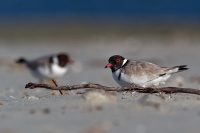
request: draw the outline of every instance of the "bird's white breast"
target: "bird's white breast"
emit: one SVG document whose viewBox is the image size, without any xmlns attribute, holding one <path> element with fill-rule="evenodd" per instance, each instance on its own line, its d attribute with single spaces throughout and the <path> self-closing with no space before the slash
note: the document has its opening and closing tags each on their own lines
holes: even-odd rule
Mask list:
<svg viewBox="0 0 200 133">
<path fill-rule="evenodd" d="M 142 85 L 147 82 L 147 78 L 143 76 L 144 77 L 138 77 L 134 75 L 129 76 L 123 73 L 122 72 L 119 80 L 118 78 L 120 73 L 120 69 L 116 70 L 118 71 L 112 73 L 113 75 L 114 80 L 121 86 L 129 86 L 133 84 L 140 86 L 144 86 Z"/>
<path fill-rule="evenodd" d="M 67 72 L 68 68 L 69 67 L 60 67 L 56 64 L 52 64 L 51 68 L 51 70 L 49 66 L 39 67 L 38 70 L 41 75 L 46 77 L 49 78 L 53 78 L 58 77 L 63 75 Z"/>
</svg>

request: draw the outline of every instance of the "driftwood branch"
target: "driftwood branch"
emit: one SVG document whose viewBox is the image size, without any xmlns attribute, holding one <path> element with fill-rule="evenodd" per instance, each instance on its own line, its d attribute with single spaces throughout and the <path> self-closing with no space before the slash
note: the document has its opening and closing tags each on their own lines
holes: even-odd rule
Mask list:
<svg viewBox="0 0 200 133">
<path fill-rule="evenodd" d="M 156 88 L 143 88 L 138 86 L 120 87 L 111 87 L 103 86 L 99 84 L 95 84 L 91 83 L 87 84 L 82 84 L 74 85 L 68 86 L 70 85 L 62 86 L 54 86 L 46 84 L 29 83 L 24 87 L 27 88 L 31 89 L 38 88 L 43 88 L 51 90 L 75 90 L 79 89 L 88 88 L 98 89 L 106 91 L 119 91 L 117 92 L 124 91 L 135 91 L 141 93 L 170 93 L 168 94 L 175 93 L 184 93 L 200 95 L 200 90 L 196 89 L 188 88 L 170 87 Z"/>
</svg>

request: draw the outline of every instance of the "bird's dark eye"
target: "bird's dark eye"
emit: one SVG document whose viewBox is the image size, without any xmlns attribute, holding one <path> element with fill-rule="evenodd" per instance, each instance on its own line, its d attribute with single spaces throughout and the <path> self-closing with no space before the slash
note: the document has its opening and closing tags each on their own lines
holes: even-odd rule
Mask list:
<svg viewBox="0 0 200 133">
<path fill-rule="evenodd" d="M 117 58 L 116 61 L 118 63 L 122 60 L 119 58 Z"/>
</svg>

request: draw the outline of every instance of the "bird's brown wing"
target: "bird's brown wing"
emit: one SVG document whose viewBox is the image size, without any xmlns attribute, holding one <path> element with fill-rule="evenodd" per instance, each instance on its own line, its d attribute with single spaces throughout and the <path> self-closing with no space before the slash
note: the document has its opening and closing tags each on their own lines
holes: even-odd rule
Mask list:
<svg viewBox="0 0 200 133">
<path fill-rule="evenodd" d="M 158 77 L 165 72 L 163 71 L 167 69 L 162 67 L 161 67 L 155 64 L 149 62 L 143 61 L 129 60 L 129 62 L 122 68 L 122 72 L 126 74 L 127 75 L 131 76 L 132 75 L 139 77 L 145 77 L 149 80 L 152 80 Z"/>
<path fill-rule="evenodd" d="M 41 57 L 34 60 L 30 61 L 29 65 L 32 69 L 36 69 L 38 67 L 44 67 L 48 65 L 49 65 L 49 56 L 43 56 L 45 57 Z"/>
</svg>

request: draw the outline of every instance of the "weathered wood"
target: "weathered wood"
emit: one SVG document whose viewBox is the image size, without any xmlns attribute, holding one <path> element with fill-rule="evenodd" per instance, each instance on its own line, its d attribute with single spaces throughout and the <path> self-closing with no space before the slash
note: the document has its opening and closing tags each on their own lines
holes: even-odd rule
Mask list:
<svg viewBox="0 0 200 133">
<path fill-rule="evenodd" d="M 109 87 L 98 84 L 88 83 L 90 84 L 82 84 L 74 85 L 68 86 L 70 85 L 62 86 L 54 86 L 46 84 L 29 83 L 24 87 L 27 88 L 31 89 L 38 88 L 43 88 L 51 90 L 74 90 L 88 88 L 98 89 L 106 91 L 135 91 L 141 93 L 161 93 L 159 92 L 166 93 L 184 93 L 200 95 L 200 90 L 196 89 L 188 88 L 170 87 L 154 88 L 145 88 L 137 86 L 122 87 Z"/>
</svg>

